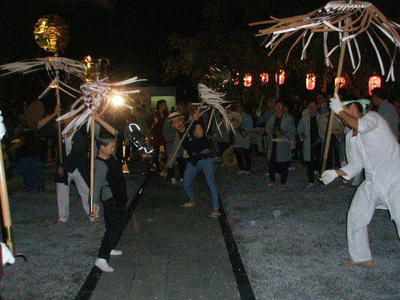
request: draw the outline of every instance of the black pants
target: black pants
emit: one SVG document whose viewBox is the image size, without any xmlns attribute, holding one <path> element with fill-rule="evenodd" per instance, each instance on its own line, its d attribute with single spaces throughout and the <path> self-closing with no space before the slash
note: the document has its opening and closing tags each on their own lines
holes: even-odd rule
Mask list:
<svg viewBox="0 0 400 300">
<path fill-rule="evenodd" d="M 111 250 L 115 248 L 126 224 L 127 219 L 125 206 L 123 203 L 119 203 L 113 198 L 103 201 L 104 212 L 104 216 L 106 231 L 103 238 L 99 252 L 98 257 L 108 260 L 109 259 Z"/>
<path fill-rule="evenodd" d="M 275 181 L 275 174 L 278 173 L 281 175 L 280 182 L 282 184 L 286 184 L 288 176 L 288 171 L 290 166 L 290 162 L 278 162 L 276 161 L 276 157 L 272 156 L 268 164 L 269 177 L 271 182 Z"/>
<path fill-rule="evenodd" d="M 186 162 L 184 158 L 182 157 L 178 158 L 177 157 L 176 163 L 177 161 L 177 166 L 179 174 L 178 177 L 176 177 L 175 166 L 171 167 L 173 168 L 168 168 L 168 174 L 169 178 L 179 178 L 179 179 L 183 178 L 184 173 L 186 165 Z"/>
<path fill-rule="evenodd" d="M 311 148 L 311 154 L 310 161 L 306 162 L 308 179 L 310 183 L 314 183 L 314 171 L 319 171 L 321 168 L 321 148 L 322 146 L 320 142 L 319 144 L 317 144 Z"/>
<path fill-rule="evenodd" d="M 251 153 L 250 149 L 239 148 L 235 148 L 234 150 L 238 163 L 240 170 L 249 171 L 251 170 Z"/>
</svg>

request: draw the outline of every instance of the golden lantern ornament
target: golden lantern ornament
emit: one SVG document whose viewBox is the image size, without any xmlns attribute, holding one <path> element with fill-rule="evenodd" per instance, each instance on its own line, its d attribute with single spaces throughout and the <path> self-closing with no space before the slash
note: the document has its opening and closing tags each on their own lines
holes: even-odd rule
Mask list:
<svg viewBox="0 0 400 300">
<path fill-rule="evenodd" d="M 34 36 L 35 40 L 39 46 L 47 52 L 58 53 L 62 52 L 65 48 L 68 42 L 69 36 L 68 29 L 68 25 L 64 19 L 57 15 L 51 14 L 52 15 L 47 15 L 39 19 L 36 23 L 34 27 Z"/>
</svg>

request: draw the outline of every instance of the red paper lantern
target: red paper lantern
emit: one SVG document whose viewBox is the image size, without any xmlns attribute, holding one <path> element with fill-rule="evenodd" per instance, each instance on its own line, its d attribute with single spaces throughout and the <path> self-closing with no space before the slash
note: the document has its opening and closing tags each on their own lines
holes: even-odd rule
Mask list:
<svg viewBox="0 0 400 300">
<path fill-rule="evenodd" d="M 345 77 L 341 76 L 343 77 L 339 77 L 335 78 L 335 87 L 338 86 L 339 86 L 339 89 L 345 87 L 347 82 Z"/>
<path fill-rule="evenodd" d="M 307 90 L 313 90 L 315 88 L 316 84 L 316 77 L 314 73 L 308 73 L 306 76 L 306 86 Z"/>
<path fill-rule="evenodd" d="M 243 79 L 244 83 L 244 85 L 245 87 L 250 88 L 252 85 L 253 76 L 251 74 L 247 73 L 247 75 L 246 73 Z"/>
<path fill-rule="evenodd" d="M 234 80 L 234 84 L 235 86 L 240 84 L 240 76 L 239 75 L 241 74 L 237 73 L 236 74 Z"/>
<path fill-rule="evenodd" d="M 269 74 L 267 73 L 263 73 L 261 74 L 260 75 L 260 79 L 263 85 L 264 84 L 265 84 L 269 82 Z"/>
<path fill-rule="evenodd" d="M 279 73 L 279 85 L 283 85 L 285 81 L 285 71 L 282 69 L 280 69 Z M 278 76 L 276 73 L 275 76 L 275 82 L 278 82 Z"/>
<path fill-rule="evenodd" d="M 380 88 L 382 86 L 382 82 L 381 77 L 380 77 L 376 75 L 375 76 L 371 76 L 369 79 L 368 86 L 368 91 L 370 96 L 372 96 L 372 93 L 373 89 L 378 88 Z"/>
</svg>

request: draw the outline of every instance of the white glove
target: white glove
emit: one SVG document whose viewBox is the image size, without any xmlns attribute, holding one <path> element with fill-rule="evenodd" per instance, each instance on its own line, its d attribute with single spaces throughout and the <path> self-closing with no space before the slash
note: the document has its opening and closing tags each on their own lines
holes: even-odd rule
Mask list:
<svg viewBox="0 0 400 300">
<path fill-rule="evenodd" d="M 0 251 L 2 251 L 2 264 L 3 266 L 7 264 L 13 264 L 15 261 L 15 259 L 13 255 L 9 249 L 4 243 L 0 243 Z"/>
<path fill-rule="evenodd" d="M 330 103 L 329 105 L 331 110 L 335 112 L 335 114 L 339 114 L 342 110 L 343 112 L 343 106 L 337 93 L 334 94 L 336 95 L 332 98 L 330 98 Z"/>
<path fill-rule="evenodd" d="M 336 170 L 328 170 L 324 171 L 320 179 L 325 185 L 327 185 L 332 182 L 338 177 L 338 172 L 337 174 Z"/>
</svg>

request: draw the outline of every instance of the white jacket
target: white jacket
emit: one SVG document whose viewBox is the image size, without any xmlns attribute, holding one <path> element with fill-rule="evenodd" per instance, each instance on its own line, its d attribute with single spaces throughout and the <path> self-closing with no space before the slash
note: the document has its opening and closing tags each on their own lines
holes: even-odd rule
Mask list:
<svg viewBox="0 0 400 300">
<path fill-rule="evenodd" d="M 349 163 L 341 169 L 348 175 L 344 177 L 347 181 L 357 175 L 364 169 L 366 179 L 360 186 L 353 200 L 360 202 L 357 209 L 360 216 L 358 221 L 361 226 L 368 224 L 369 221 L 368 216 L 363 215 L 363 211 L 370 211 L 373 205 L 376 208 L 389 208 L 392 219 L 400 220 L 400 147 L 393 135 L 386 121 L 377 112 L 369 112 L 358 121 L 358 135 L 353 137 L 353 129 L 346 134 L 346 152 Z"/>
</svg>

